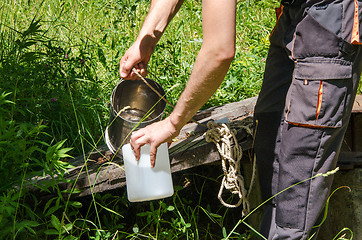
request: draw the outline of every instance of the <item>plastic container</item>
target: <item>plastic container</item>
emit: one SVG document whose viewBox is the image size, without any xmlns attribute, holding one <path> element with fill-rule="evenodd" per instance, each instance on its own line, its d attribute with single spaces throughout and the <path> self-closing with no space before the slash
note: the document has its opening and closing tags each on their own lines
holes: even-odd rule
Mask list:
<svg viewBox="0 0 362 240">
<path fill-rule="evenodd" d="M 127 194 L 129 202 L 138 202 L 159 199 L 172 196 L 174 192 L 173 187 L 170 166 L 167 143 L 163 143 L 158 147 L 156 158 L 155 167 L 151 168 L 150 158 L 149 154 L 150 150 L 150 145 L 144 145 L 141 149 L 140 161 L 136 161 L 134 153 L 129 143 L 122 147 L 122 151 L 125 169 L 126 177 Z"/>
</svg>

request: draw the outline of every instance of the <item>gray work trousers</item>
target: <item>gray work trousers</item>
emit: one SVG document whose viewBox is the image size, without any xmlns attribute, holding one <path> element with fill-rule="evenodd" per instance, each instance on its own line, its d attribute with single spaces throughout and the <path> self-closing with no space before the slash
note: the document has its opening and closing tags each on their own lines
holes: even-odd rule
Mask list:
<svg viewBox="0 0 362 240">
<path fill-rule="evenodd" d="M 319 223 L 318 219 L 323 209 L 330 192 L 333 176 L 312 178 L 281 193 L 280 192 L 292 185 L 312 177 L 319 173 L 325 173 L 336 168 L 339 151 L 348 123 L 352 107 L 357 90 L 362 68 L 362 48 L 358 44 L 361 40 L 359 34 L 361 27 L 361 8 L 362 2 L 351 0 L 325 0 L 315 4 L 304 4 L 300 6 L 282 6 L 277 13 L 278 22 L 270 38 L 270 45 L 262 88 L 255 109 L 255 143 L 254 147 L 258 166 L 260 186 L 263 200 L 280 193 L 265 205 L 265 210 L 260 232 L 268 239 L 307 239 L 318 230 L 312 227 Z M 357 23 L 358 30 L 352 25 Z"/>
</svg>

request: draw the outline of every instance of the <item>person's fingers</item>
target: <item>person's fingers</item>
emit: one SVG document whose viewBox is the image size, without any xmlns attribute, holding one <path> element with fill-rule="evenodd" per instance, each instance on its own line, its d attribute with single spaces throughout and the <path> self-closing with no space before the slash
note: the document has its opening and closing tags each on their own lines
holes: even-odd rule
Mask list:
<svg viewBox="0 0 362 240">
<path fill-rule="evenodd" d="M 147 73 L 147 70 L 144 63 L 140 62 L 141 63 L 138 63 L 133 67 L 137 73 L 134 72 L 132 68 L 126 79 L 139 80 L 141 80 L 140 74 L 142 77 L 146 77 Z"/>
<path fill-rule="evenodd" d="M 134 148 L 139 148 L 146 144 L 149 144 L 150 146 L 150 142 L 149 138 L 145 135 L 141 137 L 136 139 L 137 140 L 134 140 L 133 144 Z"/>
<path fill-rule="evenodd" d="M 132 140 L 133 138 L 133 142 L 134 141 L 139 138 L 143 136 L 144 134 L 145 136 L 144 128 L 140 129 L 136 131 L 132 132 L 131 137 Z"/>
<path fill-rule="evenodd" d="M 141 147 L 145 145 L 145 144 L 149 144 L 150 146 L 150 141 L 148 137 L 145 135 L 142 136 L 133 140 L 132 139 L 132 144 L 134 151 L 137 162 L 140 158 L 140 151 Z"/>
<path fill-rule="evenodd" d="M 154 168 L 155 166 L 156 157 L 157 153 L 157 146 L 153 145 L 151 145 L 150 148 L 150 157 L 151 167 Z"/>
<path fill-rule="evenodd" d="M 132 79 L 137 80 L 141 80 L 140 76 L 139 76 L 141 71 L 140 67 L 140 63 L 137 63 L 137 65 L 136 63 L 131 71 L 131 74 L 130 74 L 132 77 Z M 136 72 L 136 73 L 132 70 L 134 69 Z"/>
<path fill-rule="evenodd" d="M 133 151 L 135 155 L 136 160 L 138 161 L 140 158 L 140 149 L 141 145 L 139 145 L 137 141 L 140 137 L 144 136 L 143 135 L 142 131 L 135 131 L 137 132 L 133 132 L 130 139 L 130 144 Z"/>
<path fill-rule="evenodd" d="M 138 65 L 139 69 L 137 69 L 141 76 L 146 77 L 148 72 L 147 71 L 147 65 L 146 65 L 142 62 L 141 61 Z"/>
<path fill-rule="evenodd" d="M 123 62 L 120 74 L 121 79 L 122 78 L 127 78 L 127 77 L 130 73 L 132 66 L 128 63 L 130 63 L 130 61 L 127 61 Z"/>
<path fill-rule="evenodd" d="M 137 161 L 140 159 L 140 147 L 134 144 L 134 139 L 133 141 L 131 137 L 130 141 L 131 149 L 133 150 L 135 157 Z"/>
<path fill-rule="evenodd" d="M 128 57 L 125 55 L 121 58 L 119 72 L 121 78 L 126 78 L 128 76 L 129 72 L 127 72 L 125 68 L 124 67 L 124 66 L 126 62 Z"/>
<path fill-rule="evenodd" d="M 137 60 L 131 57 L 129 57 L 126 55 L 121 59 L 120 68 L 120 77 L 124 79 L 138 79 L 134 73 L 132 72 L 132 68 L 137 65 L 139 60 Z"/>
<path fill-rule="evenodd" d="M 140 156 L 140 147 L 133 147 L 134 154 L 137 162 L 138 160 L 139 162 Z"/>
</svg>

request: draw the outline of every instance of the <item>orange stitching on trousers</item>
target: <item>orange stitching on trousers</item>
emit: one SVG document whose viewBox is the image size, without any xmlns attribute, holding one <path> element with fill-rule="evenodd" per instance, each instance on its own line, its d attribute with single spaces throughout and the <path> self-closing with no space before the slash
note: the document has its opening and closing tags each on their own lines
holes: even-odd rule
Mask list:
<svg viewBox="0 0 362 240">
<path fill-rule="evenodd" d="M 360 41 L 359 36 L 359 24 L 358 7 L 359 7 L 358 4 L 357 0 L 354 0 L 355 6 L 354 16 L 353 27 L 351 41 L 352 44 L 362 44 Z"/>
<path fill-rule="evenodd" d="M 283 13 L 284 6 L 282 5 L 280 6 L 282 7 L 276 8 L 276 18 L 277 20 L 275 26 L 272 31 L 269 38 L 272 36 L 278 24 L 280 18 Z"/>
<path fill-rule="evenodd" d="M 311 124 L 295 123 L 297 122 L 285 121 L 289 124 L 294 125 L 300 127 L 310 128 L 321 129 L 327 128 L 334 129 L 332 128 L 337 128 L 339 127 L 326 126 L 322 126 Z"/>
<path fill-rule="evenodd" d="M 322 104 L 323 88 L 323 79 L 322 81 L 321 79 L 319 88 L 318 93 L 318 100 L 317 104 L 316 117 L 316 124 L 320 113 L 320 112 Z"/>
</svg>

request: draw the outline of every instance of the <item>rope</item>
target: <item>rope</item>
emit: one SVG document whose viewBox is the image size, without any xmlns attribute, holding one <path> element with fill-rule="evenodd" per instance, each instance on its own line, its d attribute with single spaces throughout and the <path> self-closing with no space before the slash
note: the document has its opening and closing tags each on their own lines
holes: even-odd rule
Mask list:
<svg viewBox="0 0 362 240">
<path fill-rule="evenodd" d="M 218 124 L 212 121 L 207 123 L 208 129 L 204 136 L 207 142 L 213 142 L 216 146 L 221 157 L 222 163 L 222 167 L 224 174 L 218 195 L 218 198 L 225 207 L 234 208 L 239 207 L 242 203 L 243 207 L 243 215 L 246 215 L 250 210 L 250 205 L 248 199 L 247 191 L 245 188 L 244 179 L 240 172 L 240 163 L 242 156 L 242 149 L 238 142 L 236 138 L 236 130 L 231 130 L 228 124 L 221 123 L 223 124 Z M 233 194 L 238 196 L 240 198 L 236 204 L 230 204 L 225 202 L 222 197 L 223 190 L 224 188 L 228 190 Z M 247 134 L 252 134 L 250 128 L 243 126 L 243 128 L 249 133 Z M 234 146 L 231 144 L 234 143 Z"/>
</svg>

